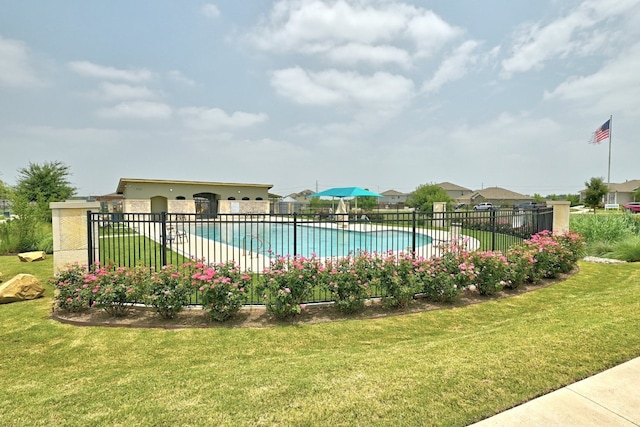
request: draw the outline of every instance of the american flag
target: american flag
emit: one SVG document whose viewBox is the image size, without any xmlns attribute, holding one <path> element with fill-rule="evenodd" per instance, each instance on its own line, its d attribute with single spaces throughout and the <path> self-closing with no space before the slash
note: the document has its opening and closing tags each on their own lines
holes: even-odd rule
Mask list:
<svg viewBox="0 0 640 427">
<path fill-rule="evenodd" d="M 589 141 L 590 143 L 595 144 L 599 143 L 610 136 L 610 123 L 611 119 L 609 119 L 601 126 L 594 132 Z"/>
</svg>

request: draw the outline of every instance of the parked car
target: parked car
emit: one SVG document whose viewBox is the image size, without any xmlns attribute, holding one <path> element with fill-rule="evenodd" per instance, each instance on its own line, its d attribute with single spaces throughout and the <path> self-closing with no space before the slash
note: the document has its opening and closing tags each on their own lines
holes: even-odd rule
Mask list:
<svg viewBox="0 0 640 427">
<path fill-rule="evenodd" d="M 465 207 L 466 205 L 466 203 L 457 203 L 456 205 L 455 203 L 454 210 L 456 210 L 461 209 Z"/>
<path fill-rule="evenodd" d="M 632 213 L 640 213 L 640 202 L 630 202 L 623 205 L 622 204 L 623 209 Z"/>
<path fill-rule="evenodd" d="M 538 202 L 532 201 L 527 201 L 529 202 L 524 202 L 519 204 L 514 207 L 518 209 L 519 210 L 526 210 L 535 209 L 541 207 L 541 206 Z"/>
<path fill-rule="evenodd" d="M 482 203 L 478 203 L 480 204 L 474 206 L 474 211 L 487 211 L 496 210 L 499 208 L 491 203 L 485 202 Z"/>
</svg>

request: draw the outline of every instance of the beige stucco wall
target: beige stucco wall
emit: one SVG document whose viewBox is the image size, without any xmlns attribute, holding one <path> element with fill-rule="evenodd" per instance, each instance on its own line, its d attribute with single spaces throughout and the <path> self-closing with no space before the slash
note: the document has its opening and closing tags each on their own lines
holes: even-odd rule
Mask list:
<svg viewBox="0 0 640 427">
<path fill-rule="evenodd" d="M 170 200 L 175 200 L 179 197 L 183 197 L 187 200 L 193 200 L 193 195 L 201 193 L 211 193 L 217 195 L 219 199 L 226 199 L 230 197 L 240 200 L 244 197 L 249 197 L 252 201 L 259 197 L 264 200 L 268 200 L 268 188 L 264 187 L 238 184 L 236 185 L 228 185 L 176 183 L 133 183 L 125 185 L 124 194 L 125 199 L 149 199 L 156 196 L 163 196 Z"/>
<path fill-rule="evenodd" d="M 53 257 L 54 269 L 54 273 L 64 269 L 68 264 L 78 263 L 85 266 L 88 262 L 87 216 L 87 211 L 100 212 L 100 202 L 73 201 L 49 203 L 52 210 L 53 246 L 54 252 Z"/>
</svg>

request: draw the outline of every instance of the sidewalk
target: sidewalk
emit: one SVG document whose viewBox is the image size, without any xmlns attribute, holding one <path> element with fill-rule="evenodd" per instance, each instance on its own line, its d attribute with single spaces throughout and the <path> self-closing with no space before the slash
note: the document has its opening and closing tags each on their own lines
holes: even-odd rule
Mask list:
<svg viewBox="0 0 640 427">
<path fill-rule="evenodd" d="M 563 426 L 640 426 L 640 357 L 623 364 L 518 406 L 472 425 L 474 427 L 525 426 L 543 426 L 548 427 Z"/>
</svg>

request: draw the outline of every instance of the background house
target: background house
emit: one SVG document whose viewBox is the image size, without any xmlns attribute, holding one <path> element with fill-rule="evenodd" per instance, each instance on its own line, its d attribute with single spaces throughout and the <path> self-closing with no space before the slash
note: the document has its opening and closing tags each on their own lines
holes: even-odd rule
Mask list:
<svg viewBox="0 0 640 427">
<path fill-rule="evenodd" d="M 499 187 L 490 187 L 485 189 L 475 191 L 468 195 L 457 199 L 459 202 L 466 203 L 470 205 L 475 205 L 482 202 L 488 202 L 500 206 L 512 206 L 521 203 L 534 200 L 532 197 L 528 196 Z"/>
<path fill-rule="evenodd" d="M 457 201 L 461 201 L 458 199 L 464 198 L 472 194 L 474 190 L 448 182 L 441 182 L 443 183 L 434 184 L 445 190 L 450 197 Z"/>
<path fill-rule="evenodd" d="M 633 194 L 640 186 L 640 179 L 633 180 L 628 180 L 623 183 L 610 183 L 608 197 L 605 196 L 606 203 L 620 204 L 621 205 L 629 202 L 634 201 Z M 586 188 L 580 191 L 580 202 L 583 203 L 585 198 Z"/>
<path fill-rule="evenodd" d="M 404 207 L 406 200 L 410 197 L 411 193 L 403 193 L 392 189 L 379 193 L 383 196 L 378 199 L 378 205 L 383 208 L 394 208 L 401 209 Z"/>
</svg>

